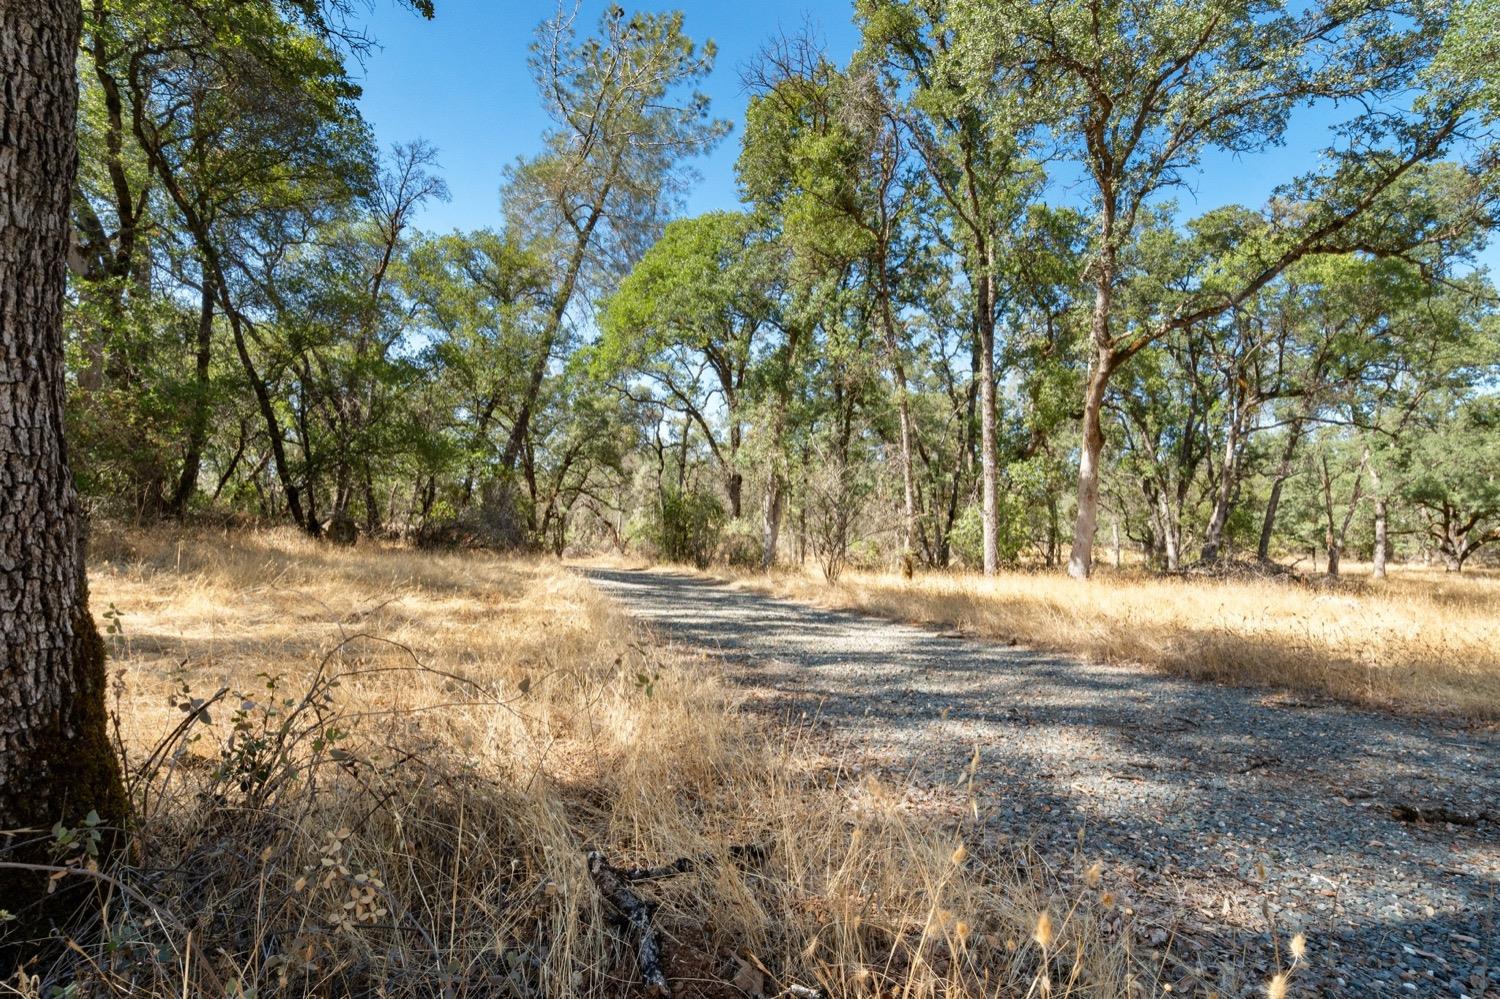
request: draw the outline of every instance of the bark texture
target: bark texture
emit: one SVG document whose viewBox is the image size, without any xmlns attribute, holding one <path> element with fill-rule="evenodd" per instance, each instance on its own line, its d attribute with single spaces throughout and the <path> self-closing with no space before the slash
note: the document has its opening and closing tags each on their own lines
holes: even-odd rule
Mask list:
<svg viewBox="0 0 1500 999">
<path fill-rule="evenodd" d="M 0 290 L 0 644 L 0 829 L 45 828 L 60 820 L 70 823 L 95 808 L 108 823 L 124 819 L 126 804 L 118 766 L 106 735 L 104 648 L 88 610 L 81 514 L 64 443 L 64 368 L 62 327 L 71 189 L 75 173 L 76 59 L 81 10 L 76 0 L 7 0 L 0 4 Z M 26 888 L 14 875 L 0 874 L 0 906 Z"/>
</svg>

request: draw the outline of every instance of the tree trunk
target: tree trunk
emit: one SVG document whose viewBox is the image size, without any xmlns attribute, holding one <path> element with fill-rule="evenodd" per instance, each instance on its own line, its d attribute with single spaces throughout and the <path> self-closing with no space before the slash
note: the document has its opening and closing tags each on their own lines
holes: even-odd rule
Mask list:
<svg viewBox="0 0 1500 999">
<path fill-rule="evenodd" d="M 561 331 L 591 244 L 592 235 L 603 214 L 603 207 L 609 195 L 610 185 L 606 185 L 596 196 L 587 220 L 577 234 L 561 284 L 555 295 L 528 378 L 527 386 L 501 457 L 503 471 L 512 472 L 528 437 L 531 418 L 554 347 Z"/>
<path fill-rule="evenodd" d="M 1370 456 L 1366 447 L 1357 469 L 1348 507 L 1341 522 L 1336 525 L 1335 520 L 1334 499 L 1332 491 L 1333 479 L 1329 469 L 1326 454 L 1322 460 L 1322 467 L 1326 517 L 1325 544 L 1327 559 L 1326 573 L 1330 578 L 1339 576 L 1341 554 L 1353 516 L 1361 497 L 1363 478 Z"/>
<path fill-rule="evenodd" d="M 82 515 L 67 460 L 64 433 L 63 307 L 70 221 L 69 207 L 75 171 L 76 57 L 80 26 L 80 5 L 66 0 L 10 0 L 0 5 L 0 132 L 5 141 L 0 160 L 0 645 L 5 651 L 0 674 L 0 828 L 48 828 L 58 821 L 73 823 L 93 808 L 109 824 L 124 820 L 128 805 L 106 729 L 104 647 L 88 610 Z M 0 898 L 12 910 L 45 887 L 33 877 L 0 872 Z"/>
<path fill-rule="evenodd" d="M 215 296 L 211 273 L 205 264 L 203 269 L 200 314 L 197 331 L 193 409 L 190 419 L 189 434 L 179 481 L 168 506 L 170 516 L 182 518 L 197 486 L 203 448 L 206 442 L 211 405 L 209 384 Z"/>
<path fill-rule="evenodd" d="M 1286 445 L 1283 451 L 1268 499 L 1257 550 L 1257 558 L 1263 562 L 1269 560 L 1269 550 L 1273 535 L 1280 500 L 1284 485 L 1291 474 L 1296 450 L 1301 432 L 1301 423 L 1297 422 L 1289 429 Z"/>
<path fill-rule="evenodd" d="M 1102 411 L 1109 378 L 1113 371 L 1114 357 L 1108 350 L 1101 349 L 1091 370 L 1085 392 L 1077 497 L 1077 518 L 1067 574 L 1076 579 L 1087 579 L 1091 571 L 1093 542 L 1097 528 L 1100 463 L 1103 449 Z M 1108 309 L 1108 293 L 1101 289 L 1096 307 L 1096 317 Z"/>
<path fill-rule="evenodd" d="M 881 299 L 886 348 L 890 356 L 891 370 L 895 385 L 899 426 L 899 441 L 903 496 L 903 515 L 901 536 L 903 565 L 908 565 L 914 548 L 917 531 L 917 493 L 914 471 L 914 435 L 910 407 L 907 377 L 901 354 L 901 344 L 887 288 L 882 285 Z"/>
<path fill-rule="evenodd" d="M 1375 579 L 1384 579 L 1387 575 L 1388 545 L 1388 517 L 1387 502 L 1382 496 L 1374 500 L 1374 548 L 1372 558 L 1373 562 L 1371 576 Z"/>
<path fill-rule="evenodd" d="M 982 497 L 983 571 L 986 576 L 994 576 L 998 570 L 998 492 L 997 425 L 994 358 L 994 263 L 991 250 L 985 258 L 986 272 L 979 285 L 975 319 L 979 350 Z"/>
<path fill-rule="evenodd" d="M 1161 555 L 1165 569 L 1169 572 L 1178 572 L 1181 567 L 1181 520 L 1174 510 L 1167 490 L 1163 488 L 1156 491 L 1157 518 L 1158 524 L 1157 534 L 1161 543 Z"/>
<path fill-rule="evenodd" d="M 743 474 L 736 470 L 728 474 L 726 484 L 726 492 L 729 502 L 729 514 L 731 519 L 738 520 L 742 516 Z"/>
<path fill-rule="evenodd" d="M 1216 562 L 1221 554 L 1225 529 L 1238 491 L 1241 445 L 1240 419 L 1237 413 L 1232 419 L 1227 433 L 1220 478 L 1210 519 L 1206 529 L 1201 554 L 1202 562 Z"/>
<path fill-rule="evenodd" d="M 1388 539 L 1388 515 L 1387 498 L 1383 490 L 1378 468 L 1376 462 L 1371 460 L 1369 467 L 1374 518 L 1374 538 L 1371 579 L 1386 579 L 1389 544 Z"/>
<path fill-rule="evenodd" d="M 1268 499 L 1257 549 L 1257 556 L 1260 561 L 1269 561 L 1269 548 L 1271 543 L 1281 495 L 1287 476 L 1278 474 L 1273 482 Z"/>
<path fill-rule="evenodd" d="M 775 563 L 780 525 L 784 504 L 783 487 L 778 473 L 773 472 L 768 479 L 762 505 L 763 522 L 761 570 L 769 570 Z"/>
</svg>

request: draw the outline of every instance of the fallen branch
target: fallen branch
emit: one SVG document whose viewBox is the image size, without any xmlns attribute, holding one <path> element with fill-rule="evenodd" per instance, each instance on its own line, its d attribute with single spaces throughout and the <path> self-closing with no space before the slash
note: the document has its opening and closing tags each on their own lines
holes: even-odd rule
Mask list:
<svg viewBox="0 0 1500 999">
<path fill-rule="evenodd" d="M 604 897 L 634 933 L 637 960 L 648 995 L 665 998 L 671 996 L 671 987 L 662 968 L 661 950 L 652 921 L 657 904 L 638 895 L 630 889 L 629 884 L 643 881 L 658 880 L 693 871 L 706 862 L 685 857 L 664 865 L 639 868 L 619 868 L 611 865 L 600 851 L 591 851 L 587 854 L 589 871 Z M 765 858 L 769 850 L 761 844 L 731 846 L 730 857 L 737 861 L 758 861 Z"/>
<path fill-rule="evenodd" d="M 608 863 L 599 851 L 591 851 L 588 855 L 589 871 L 604 897 L 624 919 L 634 933 L 637 961 L 648 995 L 664 999 L 672 994 L 670 985 L 662 968 L 660 946 L 651 920 L 657 907 L 656 903 L 641 898 L 628 887 L 631 878 Z"/>
<path fill-rule="evenodd" d="M 626 880 L 632 882 L 660 879 L 690 872 L 701 866 L 704 861 L 683 857 L 665 865 L 647 868 L 614 868 L 614 870 Z M 730 848 L 730 857 L 736 861 L 759 861 L 764 859 L 768 853 L 767 847 L 757 844 L 735 845 Z"/>
</svg>

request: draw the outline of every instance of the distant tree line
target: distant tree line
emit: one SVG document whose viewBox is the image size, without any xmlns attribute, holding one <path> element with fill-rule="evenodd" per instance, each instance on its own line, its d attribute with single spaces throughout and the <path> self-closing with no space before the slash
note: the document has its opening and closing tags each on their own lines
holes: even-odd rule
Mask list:
<svg viewBox="0 0 1500 999">
<path fill-rule="evenodd" d="M 1294 557 L 1335 573 L 1343 555 L 1429 557 L 1456 569 L 1500 534 L 1496 290 L 1472 262 L 1496 224 L 1495 91 L 1488 5 L 1390 4 L 1126 3 L 859 0 L 860 50 L 840 66 L 809 36 L 775 38 L 743 73 L 751 98 L 737 158 L 743 209 L 675 219 L 696 157 L 727 134 L 694 87 L 713 67 L 714 47 L 689 41 L 680 16 L 608 11 L 589 34 L 561 15 L 540 26 L 530 64 L 552 124 L 538 151 L 501 171 L 503 217 L 495 228 L 433 236 L 414 225 L 423 204 L 446 196 L 434 150 L 419 141 L 380 151 L 360 118 L 345 60 L 366 41 L 336 20 L 310 24 L 271 4 L 92 3 L 85 8 L 68 324 L 69 426 L 82 493 L 100 510 L 145 520 L 215 511 L 291 520 L 314 536 L 403 535 L 434 543 L 631 545 L 702 563 L 817 559 L 833 577 L 847 563 L 995 569 L 1026 560 L 1088 575 L 1100 544 L 1169 571 L 1232 557 Z M 1251 153 L 1282 141 L 1292 113 L 1309 104 L 1334 120 L 1327 151 L 1306 174 L 1285 177 L 1270 202 L 1186 216 L 1177 203 L 1207 153 Z"/>
</svg>

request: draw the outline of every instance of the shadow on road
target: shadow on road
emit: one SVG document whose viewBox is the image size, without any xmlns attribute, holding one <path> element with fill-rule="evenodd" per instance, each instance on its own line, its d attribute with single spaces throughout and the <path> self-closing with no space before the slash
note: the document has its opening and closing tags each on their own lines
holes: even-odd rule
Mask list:
<svg viewBox="0 0 1500 999">
<path fill-rule="evenodd" d="M 587 576 L 666 638 L 722 657 L 729 677 L 752 693 L 751 706 L 795 723 L 819 726 L 852 751 L 918 783 L 952 784 L 979 747 L 984 827 L 977 834 L 996 842 L 1026 840 L 1066 862 L 1085 828 L 1086 846 L 1142 897 L 1141 916 L 1203 946 L 1195 960 L 1209 977 L 1235 953 L 1266 970 L 1273 968 L 1272 940 L 1303 929 L 1314 943 L 1313 962 L 1300 984 L 1330 995 L 1500 995 L 1500 829 L 1491 818 L 1469 825 L 1409 823 L 1391 816 L 1395 805 L 1439 806 L 1464 817 L 1500 811 L 1500 742 L 1494 734 L 1323 703 L 1273 704 L 1265 692 L 1186 681 L 1131 667 L 1108 666 L 777 600 L 681 573 L 589 569 Z"/>
</svg>

